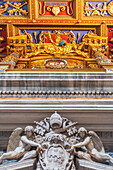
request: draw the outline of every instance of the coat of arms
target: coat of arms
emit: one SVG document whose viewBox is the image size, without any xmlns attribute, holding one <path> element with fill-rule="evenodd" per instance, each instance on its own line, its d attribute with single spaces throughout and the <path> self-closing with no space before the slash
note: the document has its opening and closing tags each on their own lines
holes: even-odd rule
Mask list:
<svg viewBox="0 0 113 170">
<path fill-rule="evenodd" d="M 42 170 L 76 170 L 76 166 L 74 163 L 74 156 L 79 158 L 80 159 L 84 159 L 88 161 L 97 161 L 102 163 L 106 163 L 106 160 L 111 162 L 113 165 L 113 159 L 110 155 L 105 153 L 103 145 L 98 135 L 93 131 L 89 131 L 89 133 L 84 127 L 80 127 L 77 131 L 76 124 L 78 122 L 72 122 L 66 118 L 62 117 L 56 112 L 50 116 L 39 122 L 34 122 L 35 124 L 35 129 L 31 126 L 26 126 L 24 130 L 22 128 L 18 128 L 14 130 L 10 137 L 7 150 L 7 153 L 4 153 L 0 158 L 0 162 L 1 162 L 5 159 L 16 159 L 20 161 L 21 161 L 38 156 L 39 160 L 39 163 Z M 85 148 L 82 147 L 84 146 Z"/>
<path fill-rule="evenodd" d="M 56 6 L 53 6 L 52 9 L 53 14 L 56 16 L 60 13 L 60 7 Z"/>
</svg>

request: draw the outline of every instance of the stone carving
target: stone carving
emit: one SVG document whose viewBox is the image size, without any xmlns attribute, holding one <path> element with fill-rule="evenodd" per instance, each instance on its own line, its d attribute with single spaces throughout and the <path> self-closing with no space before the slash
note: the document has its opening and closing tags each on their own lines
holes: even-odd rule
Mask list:
<svg viewBox="0 0 113 170">
<path fill-rule="evenodd" d="M 55 112 L 50 118 L 46 118 L 42 121 L 40 123 L 36 122 L 35 122 L 37 125 L 35 129 L 35 133 L 37 134 L 36 141 L 41 144 L 42 143 L 41 147 L 41 151 L 39 155 L 39 160 L 41 165 L 44 170 L 51 170 L 66 169 L 70 169 L 72 168 L 74 170 L 73 158 L 74 156 L 72 153 L 71 148 L 71 144 L 72 142 L 76 143 L 76 137 L 72 138 L 73 135 L 76 136 L 77 129 L 76 128 L 76 123 L 72 123 L 72 122 L 65 118 L 63 118 L 58 114 Z"/>
<path fill-rule="evenodd" d="M 30 152 L 31 147 L 39 147 L 39 144 L 33 141 L 34 139 L 33 140 L 34 136 L 33 134 L 34 132 L 34 128 L 31 126 L 26 126 L 24 132 L 25 134 L 21 136 L 22 132 L 23 134 L 23 129 L 21 128 L 16 128 L 11 135 L 9 141 L 7 149 L 7 153 L 4 153 L 0 158 L 0 162 L 1 162 L 5 159 L 18 159 L 22 157 L 23 156 L 22 160 L 26 158 L 27 155 L 29 159 L 30 158 L 35 155 L 36 157 L 36 150 L 31 150 Z"/>
<path fill-rule="evenodd" d="M 109 160 L 112 164 L 113 162 L 113 158 L 108 154 L 106 154 L 102 143 L 98 135 L 93 131 L 86 132 L 88 131 L 83 127 L 79 128 L 78 132 L 81 139 L 82 140 L 78 143 L 72 146 L 75 148 L 80 148 L 84 146 L 85 146 L 87 150 L 87 154 L 83 153 L 85 152 L 79 151 L 78 152 L 76 155 L 80 158 L 81 158 L 92 161 L 92 159 L 90 158 L 92 158 L 96 161 L 100 162 L 105 163 L 106 160 Z"/>
<path fill-rule="evenodd" d="M 20 128 L 15 129 L 11 135 L 7 149 L 7 153 L 4 153 L 0 158 L 1 163 L 4 159 L 16 159 L 20 161 L 38 156 L 40 165 L 43 170 L 75 170 L 76 168 L 74 164 L 74 155 L 80 159 L 84 159 L 90 161 L 96 161 L 104 163 L 108 160 L 112 163 L 113 163 L 113 158 L 107 154 L 105 153 L 103 145 L 100 139 L 96 133 L 92 131 L 87 132 L 87 130 L 83 127 L 82 127 L 77 130 L 76 126 L 77 122 L 72 122 L 66 118 L 61 117 L 56 111 L 55 113 L 50 116 L 52 117 L 47 117 L 43 120 L 39 122 L 35 121 L 36 127 L 34 128 L 31 126 L 27 126 L 24 131 L 22 128 Z"/>
</svg>

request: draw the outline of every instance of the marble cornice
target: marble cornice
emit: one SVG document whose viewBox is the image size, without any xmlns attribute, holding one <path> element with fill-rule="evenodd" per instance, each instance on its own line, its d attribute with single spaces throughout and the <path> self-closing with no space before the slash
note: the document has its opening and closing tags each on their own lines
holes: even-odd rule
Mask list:
<svg viewBox="0 0 113 170">
<path fill-rule="evenodd" d="M 113 98 L 113 74 L 111 73 L 0 73 L 0 97 L 7 98 L 7 97 L 12 98 L 16 97 L 20 98 L 31 98 L 29 97 L 42 98 Z"/>
</svg>

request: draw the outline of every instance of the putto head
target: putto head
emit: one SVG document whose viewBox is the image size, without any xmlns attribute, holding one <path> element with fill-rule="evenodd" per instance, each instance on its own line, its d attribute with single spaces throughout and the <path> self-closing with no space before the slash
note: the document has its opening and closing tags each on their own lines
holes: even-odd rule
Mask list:
<svg viewBox="0 0 113 170">
<path fill-rule="evenodd" d="M 79 128 L 78 132 L 80 136 L 80 137 L 84 138 L 87 134 L 87 130 L 83 127 L 82 127 L 80 128 Z"/>
<path fill-rule="evenodd" d="M 60 115 L 55 111 L 55 113 L 51 115 L 50 120 L 50 124 L 53 129 L 56 129 L 61 127 L 62 125 L 62 119 Z"/>
<path fill-rule="evenodd" d="M 24 133 L 31 132 L 33 133 L 34 132 L 34 128 L 31 126 L 26 126 L 24 131 L 26 132 Z"/>
</svg>

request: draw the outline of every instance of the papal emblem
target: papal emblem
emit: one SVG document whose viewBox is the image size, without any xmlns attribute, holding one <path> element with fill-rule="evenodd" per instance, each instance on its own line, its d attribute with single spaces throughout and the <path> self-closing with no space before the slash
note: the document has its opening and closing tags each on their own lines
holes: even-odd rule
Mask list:
<svg viewBox="0 0 113 170">
<path fill-rule="evenodd" d="M 111 15 L 113 15 L 113 1 L 111 1 L 108 5 L 108 13 Z"/>
<path fill-rule="evenodd" d="M 52 11 L 56 17 L 60 12 L 60 7 L 56 6 L 55 5 L 52 9 Z"/>
<path fill-rule="evenodd" d="M 7 153 L 2 154 L 0 157 L 0 163 L 2 163 L 5 159 L 10 160 L 17 160 L 21 163 L 23 161 L 27 159 L 33 159 L 37 157 L 38 157 L 37 161 L 38 161 L 40 168 L 40 170 L 78 170 L 78 168 L 75 163 L 75 161 L 79 159 L 83 159 L 88 161 L 91 163 L 90 164 L 95 161 L 101 163 L 108 164 L 108 161 L 112 163 L 113 165 L 113 159 L 109 154 L 105 153 L 104 147 L 101 140 L 97 134 L 93 131 L 87 131 L 84 127 L 80 127 L 78 130 L 76 127 L 77 122 L 73 122 L 69 120 L 66 118 L 62 117 L 56 112 L 49 117 L 47 117 L 39 122 L 35 121 L 35 127 L 30 126 L 26 126 L 25 129 L 20 128 L 16 128 L 12 133 L 10 137 L 7 149 Z M 39 170 L 39 168 L 35 169 Z M 106 169 L 108 168 L 103 168 Z"/>
</svg>

